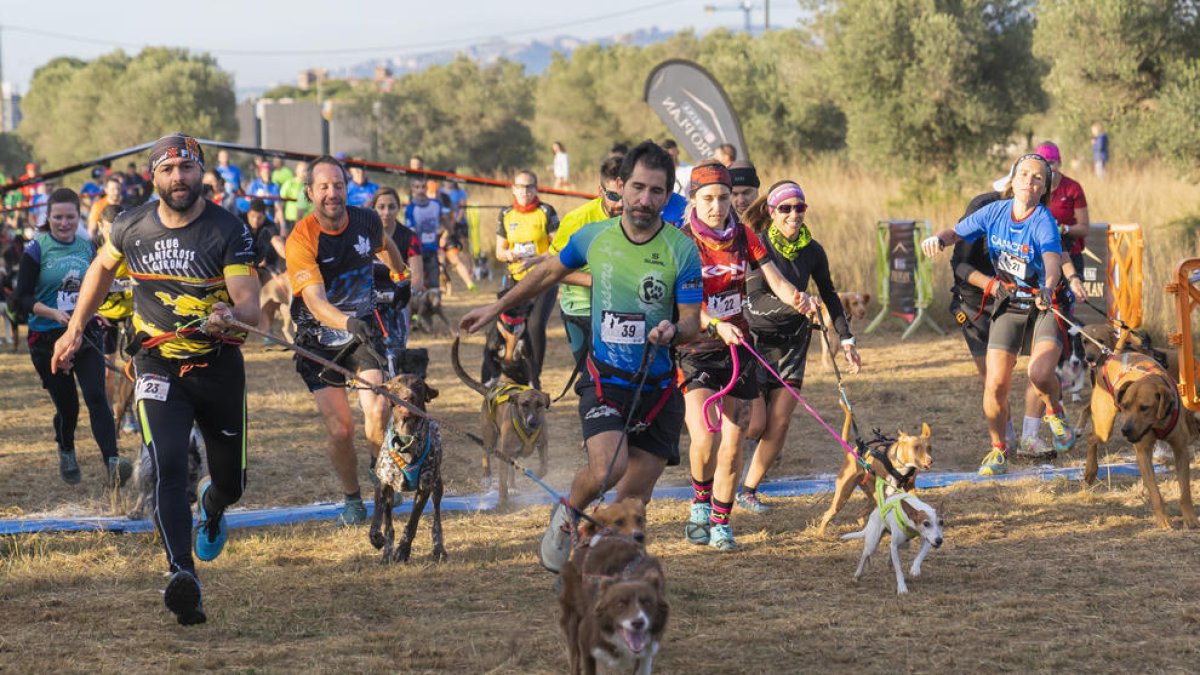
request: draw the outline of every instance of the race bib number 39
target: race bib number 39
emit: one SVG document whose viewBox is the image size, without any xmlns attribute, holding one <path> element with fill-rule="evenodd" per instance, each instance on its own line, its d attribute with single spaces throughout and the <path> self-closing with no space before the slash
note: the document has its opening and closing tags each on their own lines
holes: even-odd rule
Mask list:
<svg viewBox="0 0 1200 675">
<path fill-rule="evenodd" d="M 742 308 L 742 294 L 737 290 L 731 290 L 715 295 L 709 296 L 706 301 L 706 313 L 711 317 L 720 319 L 724 319 L 741 314 Z"/>
<path fill-rule="evenodd" d="M 66 312 L 72 312 L 75 308 L 77 303 L 79 292 L 59 291 L 56 297 L 56 303 L 57 309 Z"/>
<path fill-rule="evenodd" d="M 643 344 L 646 339 L 645 318 L 643 314 L 637 313 L 626 313 L 607 311 L 602 311 L 601 340 L 606 343 L 613 344 Z"/>
<path fill-rule="evenodd" d="M 135 400 L 146 400 L 167 401 L 170 384 L 169 380 L 164 376 L 152 374 L 146 374 L 140 376 L 137 381 L 135 393 Z"/>
</svg>

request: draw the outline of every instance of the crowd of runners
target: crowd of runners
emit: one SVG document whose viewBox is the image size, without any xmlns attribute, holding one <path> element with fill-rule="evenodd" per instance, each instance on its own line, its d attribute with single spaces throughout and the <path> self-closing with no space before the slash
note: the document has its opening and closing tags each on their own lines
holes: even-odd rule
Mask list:
<svg viewBox="0 0 1200 675">
<path fill-rule="evenodd" d="M 195 139 L 176 133 L 154 143 L 145 174 L 132 164 L 124 174 L 97 168 L 81 191 L 35 185 L 30 198 L 46 193 L 43 212 L 22 211 L 33 229 L 22 247 L 9 312 L 28 316 L 30 357 L 55 406 L 53 425 L 63 481 L 81 480 L 73 441 L 82 391 L 110 485 L 128 480 L 131 464 L 116 449 L 117 424 L 112 412 L 119 347 L 132 359 L 135 421 L 154 468 L 157 507 L 154 512 L 172 574 L 165 601 L 182 624 L 205 620 L 193 556 L 212 561 L 229 534 L 223 512 L 243 494 L 247 460 L 245 376 L 240 348 L 248 327 L 270 330 L 278 312 L 290 340 L 377 385 L 404 368 L 412 299 L 457 282 L 473 292 L 484 269 L 468 223 L 467 194 L 462 184 L 430 180 L 414 156 L 405 185 L 383 188 L 338 157 L 323 156 L 308 162 L 256 161 L 248 178 L 223 149 L 211 164 Z M 620 144 L 598 162 L 597 197 L 561 215 L 539 198 L 537 172 L 521 169 L 511 179 L 512 203 L 499 211 L 494 259 L 505 268 L 499 299 L 469 311 L 459 325 L 467 332 L 494 332 L 500 316 L 521 316 L 530 342 L 531 385 L 539 386 L 555 303 L 580 375 L 575 389 L 587 460 L 573 478 L 567 502 L 556 507 L 541 543 L 542 565 L 556 572 L 567 557 L 575 519 L 606 489 L 648 501 L 664 468 L 687 460 L 694 498 L 682 536 L 720 552 L 738 549 L 731 518 L 736 506 L 759 514 L 770 508 L 756 491 L 784 443 L 796 400 L 786 392 L 803 386 L 810 336 L 820 320 L 852 373 L 862 362 L 830 272 L 830 261 L 806 219 L 809 202 L 800 182 L 784 178 L 763 189 L 757 170 L 728 145 L 694 167 L 680 164 L 676 144 L 646 141 L 631 148 Z M 956 314 L 985 384 L 985 410 L 993 443 L 979 472 L 1002 473 L 1011 446 L 1035 455 L 1046 450 L 1034 440 L 1046 421 L 1059 448 L 1070 444 L 1053 369 L 1069 342 L 1046 308 L 1070 306 L 1070 292 L 1082 298 L 1077 265 L 1058 256 L 1087 231 L 1086 202 L 1078 185 L 1057 173 L 1057 148 L 1045 146 L 1017 161 L 994 194 L 980 196 L 959 225 L 923 243 L 929 257 L 962 239 L 954 255 Z M 294 369 L 313 396 L 328 434 L 329 458 L 345 497 L 336 523 L 353 527 L 368 518 L 358 479 L 354 424 L 345 378 L 297 354 Z M 1031 349 L 1030 384 L 1021 441 L 1006 424 L 1008 387 L 1015 356 Z M 187 494 L 187 445 L 194 425 L 205 438 L 209 475 L 199 488 L 199 523 L 194 532 Z M 381 395 L 358 388 L 372 467 L 386 433 L 389 404 Z M 483 381 L 501 377 L 499 363 L 484 359 Z M 690 439 L 685 458 L 678 448 L 684 427 Z"/>
</svg>

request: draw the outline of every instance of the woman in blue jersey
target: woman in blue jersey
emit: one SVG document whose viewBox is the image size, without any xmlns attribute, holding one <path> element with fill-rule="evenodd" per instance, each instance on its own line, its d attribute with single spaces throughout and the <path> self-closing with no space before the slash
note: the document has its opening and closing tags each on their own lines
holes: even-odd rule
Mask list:
<svg viewBox="0 0 1200 675">
<path fill-rule="evenodd" d="M 88 409 L 92 433 L 104 459 L 107 479 L 123 484 L 133 471 L 129 460 L 118 456 L 115 421 L 106 393 L 104 357 L 100 348 L 103 338 L 100 322 L 91 321 L 85 334 L 85 345 L 76 356 L 70 372 L 52 373 L 51 362 L 55 342 L 64 332 L 76 303 L 83 278 L 95 254 L 92 243 L 76 235 L 80 217 L 80 201 L 75 192 L 65 187 L 52 192 L 48 200 L 47 219 L 34 239 L 25 250 L 20 266 L 15 296 L 22 310 L 29 314 L 29 349 L 32 362 L 55 407 L 54 428 L 59 454 L 60 477 L 69 484 L 78 484 L 83 476 L 75 455 L 74 436 L 79 414 L 77 383 Z"/>
<path fill-rule="evenodd" d="M 1021 156 L 1012 167 L 1001 199 L 984 207 L 960 221 L 954 228 L 944 230 L 921 243 L 926 256 L 933 257 L 959 240 L 973 241 L 985 236 L 989 255 L 997 274 L 986 293 L 995 298 L 986 358 L 986 376 L 983 406 L 993 444 L 979 468 L 980 475 L 997 475 L 1006 472 L 1008 451 L 1004 433 L 1009 419 L 1008 397 L 1016 356 L 1027 346 L 1031 353 L 1027 376 L 1046 408 L 1046 420 L 1058 444 L 1069 447 L 1074 432 L 1066 425 L 1059 400 L 1061 387 L 1055 371 L 1063 341 L 1052 309 L 1054 292 L 1061 279 L 1061 245 L 1057 223 L 1046 206 L 1053 172 L 1048 162 L 1037 154 Z"/>
</svg>

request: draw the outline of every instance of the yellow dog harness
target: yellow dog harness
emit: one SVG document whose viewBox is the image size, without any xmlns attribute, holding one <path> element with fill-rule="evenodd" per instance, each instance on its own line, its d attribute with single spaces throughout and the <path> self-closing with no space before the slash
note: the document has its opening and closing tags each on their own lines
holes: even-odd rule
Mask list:
<svg viewBox="0 0 1200 675">
<path fill-rule="evenodd" d="M 513 383 L 505 383 L 495 386 L 486 398 L 489 417 L 498 432 L 499 424 L 496 418 L 498 407 L 510 401 L 516 395 L 531 390 L 532 386 Z M 531 431 L 525 424 L 518 412 L 517 406 L 513 405 L 511 409 L 511 423 L 522 442 L 522 455 L 530 451 L 542 433 L 541 425 Z"/>
</svg>

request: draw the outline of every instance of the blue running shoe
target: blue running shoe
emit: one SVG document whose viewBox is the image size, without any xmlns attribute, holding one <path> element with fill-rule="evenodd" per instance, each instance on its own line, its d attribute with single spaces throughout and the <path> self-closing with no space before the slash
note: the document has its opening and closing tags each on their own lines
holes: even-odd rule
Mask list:
<svg viewBox="0 0 1200 675">
<path fill-rule="evenodd" d="M 220 555 L 226 542 L 228 530 L 224 513 L 220 514 L 215 520 L 209 517 L 204 506 L 205 496 L 211 485 L 211 477 L 205 477 L 201 482 L 198 489 L 199 498 L 198 500 L 199 522 L 197 526 L 194 549 L 197 558 L 203 561 L 212 561 Z"/>
<path fill-rule="evenodd" d="M 689 520 L 685 525 L 685 536 L 690 543 L 697 545 L 704 545 L 710 542 L 710 521 L 712 510 L 711 505 L 707 503 L 691 503 Z"/>
<path fill-rule="evenodd" d="M 730 552 L 737 551 L 739 548 L 734 539 L 731 526 L 728 524 L 711 525 L 711 537 L 708 545 L 713 548 L 723 552 Z"/>
</svg>

